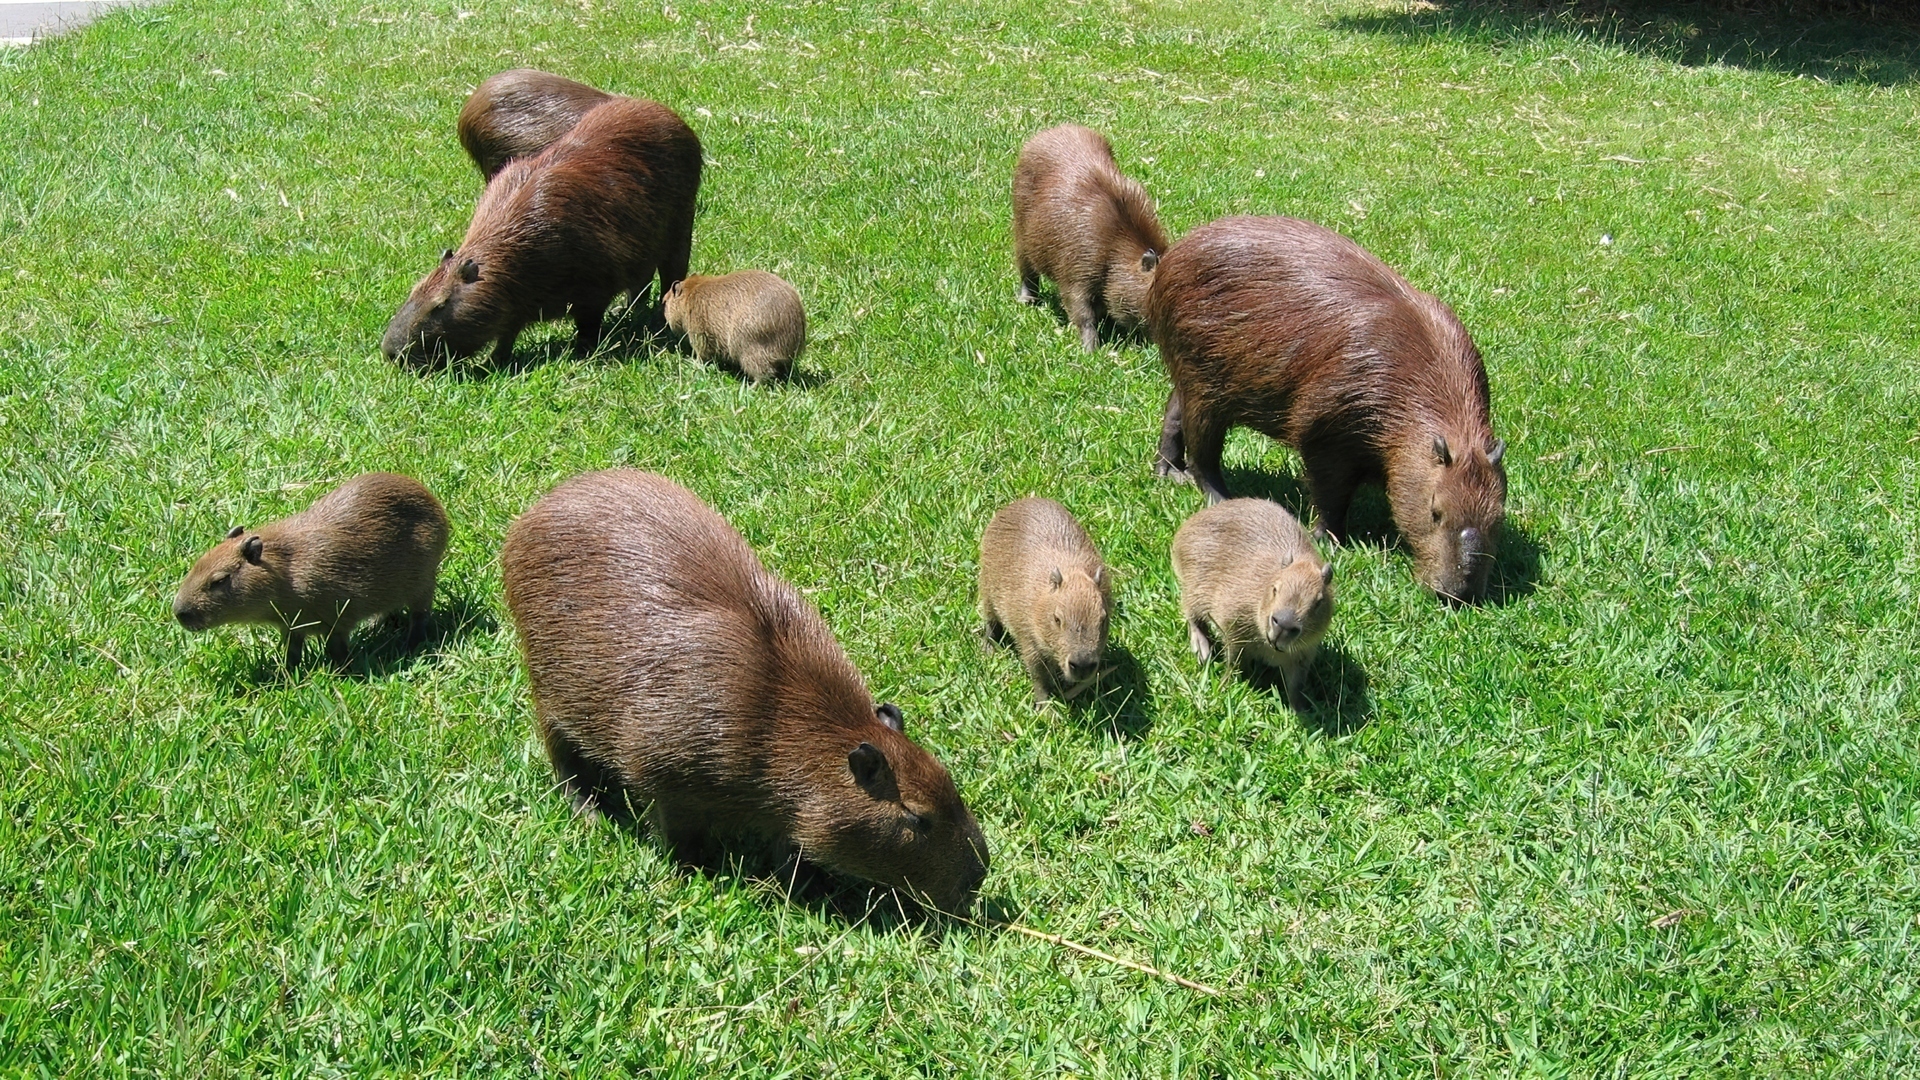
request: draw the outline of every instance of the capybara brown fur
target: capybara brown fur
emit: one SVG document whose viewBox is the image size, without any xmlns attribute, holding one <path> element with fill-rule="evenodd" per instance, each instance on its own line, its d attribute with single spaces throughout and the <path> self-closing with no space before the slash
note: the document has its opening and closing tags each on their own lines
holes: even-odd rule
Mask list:
<svg viewBox="0 0 1920 1080">
<path fill-rule="evenodd" d="M 1110 576 L 1099 553 L 1081 525 L 1064 506 L 1050 499 L 1031 497 L 1016 500 L 996 512 L 981 537 L 979 608 L 988 640 L 1009 636 L 1033 682 L 1036 705 L 1058 696 L 1073 700 L 1096 681 L 1107 639 L 1111 612 Z"/>
<path fill-rule="evenodd" d="M 317 634 L 325 638 L 327 657 L 337 665 L 346 661 L 349 633 L 362 622 L 406 608 L 411 616 L 405 647 L 418 645 L 430 616 L 437 573 L 450 535 L 447 515 L 438 500 L 417 479 L 388 473 L 365 473 L 345 482 L 299 513 L 253 530 L 238 526 L 197 561 L 176 594 L 172 613 L 191 632 L 234 623 L 275 624 L 285 633 L 287 667 L 298 666 L 306 637 Z"/>
<path fill-rule="evenodd" d="M 1099 348 L 1098 322 L 1103 314 L 1117 326 L 1129 330 L 1142 322 L 1145 297 L 1160 255 L 1167 250 L 1167 240 L 1144 188 L 1118 170 L 1108 140 L 1097 131 L 1067 123 L 1038 133 L 1029 139 L 1018 156 L 1013 183 L 1013 233 L 1021 303 L 1038 303 L 1039 278 L 1043 275 L 1055 280 L 1063 309 L 1089 352 Z"/>
<path fill-rule="evenodd" d="M 669 328 L 688 337 L 696 357 L 703 362 L 735 368 L 753 382 L 786 376 L 806 344 L 806 319 L 800 296 L 793 286 L 773 273 L 757 270 L 743 270 L 721 276 L 691 275 L 674 284 L 665 296 L 664 315 Z"/>
<path fill-rule="evenodd" d="M 1230 666 L 1250 657 L 1279 670 L 1291 705 L 1297 711 L 1306 711 L 1302 679 L 1329 627 L 1333 606 L 1332 565 L 1321 558 L 1304 527 L 1282 507 L 1265 499 L 1239 498 L 1213 504 L 1189 517 L 1177 531 L 1172 548 L 1172 566 L 1181 589 L 1181 602 L 1192 649 L 1203 664 L 1216 653 L 1208 634 L 1209 624 Z"/>
<path fill-rule="evenodd" d="M 520 68 L 500 72 L 481 83 L 467 99 L 457 119 L 457 137 L 485 178 L 491 180 L 510 159 L 534 156 L 572 129 L 586 112 L 614 96 L 590 86 L 536 69 Z"/>
<path fill-rule="evenodd" d="M 1453 312 L 1350 239 L 1314 223 L 1283 217 L 1227 217 L 1194 230 L 1163 256 L 1148 298 L 1148 321 L 1171 379 L 1156 469 L 1166 476 L 1192 476 L 1211 502 L 1229 498 L 1220 465 L 1227 430 L 1244 425 L 1293 446 L 1300 452 L 1320 534 L 1341 539 L 1356 488 L 1362 483 L 1383 482 L 1397 527 L 1414 555 L 1416 576 L 1432 591 L 1454 601 L 1471 601 L 1483 594 L 1504 520 L 1504 443 L 1492 433 L 1487 376 L 1479 353 Z"/>
<path fill-rule="evenodd" d="M 505 592 L 530 678 L 538 726 L 559 780 L 578 803 L 616 814 L 637 813 L 678 858 L 697 863 L 713 844 L 797 849 L 801 856 L 840 874 L 901 889 L 946 913 L 964 913 L 988 870 L 989 848 L 941 762 L 906 737 L 897 707 L 878 705 L 818 613 L 793 587 L 766 570 L 738 532 L 692 493 L 659 475 L 633 470 L 612 470 L 574 477 L 544 496 L 509 528 L 502 555 Z"/>
<path fill-rule="evenodd" d="M 615 297 L 628 291 L 638 303 L 658 272 L 664 292 L 687 274 L 702 149 L 693 131 L 670 109 L 651 101 L 615 97 L 591 109 L 573 129 L 535 156 L 511 161 L 486 185 L 460 248 L 444 252 L 436 268 L 420 280 L 388 326 L 381 348 L 389 358 L 462 359 L 495 342 L 493 361 L 501 366 L 510 360 L 514 340 L 525 325 L 570 314 L 576 326 L 574 349 L 583 354 L 598 344 L 604 312 Z"/>
</svg>

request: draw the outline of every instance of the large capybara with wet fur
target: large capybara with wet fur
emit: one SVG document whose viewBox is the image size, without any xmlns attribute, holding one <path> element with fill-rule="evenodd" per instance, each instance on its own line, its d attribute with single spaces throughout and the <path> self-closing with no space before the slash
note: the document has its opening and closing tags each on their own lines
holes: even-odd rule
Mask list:
<svg viewBox="0 0 1920 1080">
<path fill-rule="evenodd" d="M 1088 352 L 1099 348 L 1098 322 L 1102 314 L 1122 328 L 1130 329 L 1142 322 L 1145 297 L 1159 257 L 1168 245 L 1145 189 L 1117 169 L 1109 142 L 1100 132 L 1067 123 L 1031 136 L 1018 155 L 1013 184 L 1013 233 L 1021 303 L 1037 303 L 1040 275 L 1055 280 L 1063 307 Z"/>
<path fill-rule="evenodd" d="M 1487 377 L 1480 355 L 1453 312 L 1348 238 L 1311 222 L 1282 217 L 1227 217 L 1195 230 L 1164 254 L 1148 297 L 1148 321 L 1173 384 L 1165 409 L 1157 468 L 1164 475 L 1192 477 L 1213 502 L 1229 497 L 1220 468 L 1226 432 L 1237 425 L 1250 427 L 1299 450 L 1321 533 L 1342 538 L 1354 492 L 1361 483 L 1384 482 L 1396 525 L 1412 551 L 1419 580 L 1442 597 L 1472 601 L 1483 593 L 1505 516 L 1504 443 L 1492 435 Z"/>
<path fill-rule="evenodd" d="M 905 890 L 942 911 L 961 913 L 969 906 L 988 868 L 988 846 L 941 762 L 904 736 L 898 709 L 874 704 L 866 686 L 815 609 L 791 586 L 766 570 L 740 535 L 696 496 L 663 477 L 631 469 L 576 476 L 548 493 L 509 528 L 502 555 L 505 589 L 532 686 L 537 723 L 559 779 L 576 801 L 617 813 L 642 812 L 653 830 L 682 860 L 699 861 L 711 841 L 797 848 L 802 856 L 841 874 Z"/>
<path fill-rule="evenodd" d="M 755 383 L 786 376 L 806 344 L 806 319 L 800 296 L 792 285 L 769 271 L 743 270 L 721 276 L 689 275 L 673 285 L 666 293 L 663 308 L 668 328 L 687 337 L 697 358 L 706 363 L 735 368 Z"/>
<path fill-rule="evenodd" d="M 980 539 L 979 609 L 989 641 L 1009 634 L 1033 682 L 1035 704 L 1041 704 L 1056 695 L 1072 700 L 1096 681 L 1107 639 L 1111 612 L 1110 576 L 1099 553 L 1081 525 L 1064 506 L 1050 499 L 1029 497 L 1012 502 L 995 513 Z"/>
<path fill-rule="evenodd" d="M 534 156 L 571 130 L 586 112 L 614 96 L 582 83 L 536 69 L 521 68 L 500 72 L 481 83 L 467 99 L 457 118 L 457 137 L 485 178 L 491 180 L 510 159 Z"/>
<path fill-rule="evenodd" d="M 614 97 L 590 110 L 571 130 L 534 157 L 511 160 L 486 186 L 461 247 L 444 252 L 437 267 L 421 280 L 388 326 L 381 348 L 389 358 L 466 358 L 494 341 L 493 362 L 504 365 L 510 359 L 514 340 L 526 325 L 570 313 L 577 327 L 573 348 L 583 354 L 598 344 L 604 313 L 614 298 L 625 291 L 639 301 L 658 272 L 663 292 L 686 275 L 701 166 L 700 140 L 674 112 L 655 102 Z"/>
<path fill-rule="evenodd" d="M 180 586 L 173 604 L 174 617 L 191 632 L 234 623 L 274 624 L 285 632 L 287 667 L 297 667 L 308 635 L 324 636 L 328 658 L 337 665 L 346 661 L 349 634 L 359 623 L 406 608 L 411 616 L 405 647 L 418 645 L 430 616 L 437 574 L 449 537 L 449 521 L 442 506 L 426 487 L 408 476 L 366 472 L 322 496 L 302 512 L 253 530 L 238 526 L 199 559 Z"/>
<path fill-rule="evenodd" d="M 1172 566 L 1181 588 L 1181 604 L 1194 654 L 1204 664 L 1216 650 L 1208 635 L 1209 624 L 1230 666 L 1250 657 L 1279 670 L 1292 708 L 1304 713 L 1303 677 L 1329 627 L 1333 607 L 1332 566 L 1321 558 L 1304 527 L 1285 509 L 1268 500 L 1243 498 L 1225 500 L 1194 513 L 1177 531 L 1172 548 Z"/>
</svg>

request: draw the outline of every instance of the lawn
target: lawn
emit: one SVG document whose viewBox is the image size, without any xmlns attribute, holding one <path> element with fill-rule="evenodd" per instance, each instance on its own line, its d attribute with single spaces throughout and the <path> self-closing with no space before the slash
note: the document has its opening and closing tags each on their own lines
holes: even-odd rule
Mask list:
<svg viewBox="0 0 1920 1080">
<path fill-rule="evenodd" d="M 1557 16 L 1518 1 L 955 4 L 521 1 L 514 5 L 173 0 L 0 58 L 0 662 L 0 1073 L 8 1075 L 1452 1075 L 1883 1075 L 1920 1072 L 1920 184 L 1920 35 L 1903 25 L 1713 14 L 1674 4 L 1634 19 Z M 1382 523 L 1334 554 L 1339 605 L 1304 719 L 1273 689 L 1198 668 L 1185 646 L 1167 546 L 1200 497 L 1150 472 L 1166 378 L 1150 344 L 1123 340 L 1089 355 L 1055 314 L 1014 304 L 1007 185 L 1021 140 L 1067 119 L 1105 130 L 1174 235 L 1226 213 L 1293 213 L 1344 231 L 1453 305 L 1485 354 L 1511 481 L 1509 532 L 1489 604 L 1449 611 L 1420 590 Z M 497 550 L 511 518 L 565 476 L 621 463 L 661 471 L 702 495 L 820 607 L 858 667 L 952 771 L 994 848 L 976 922 L 931 925 L 855 888 L 796 896 L 753 874 L 686 872 L 620 828 L 577 820 L 552 788 L 501 594 Z M 518 371 L 417 375 L 380 358 L 379 334 L 415 279 L 461 235 L 481 184 L 452 135 L 459 103 L 482 77 L 531 64 L 677 108 L 706 144 L 694 269 L 769 268 L 797 284 L 812 322 L 799 380 L 756 389 L 618 321 L 598 356 L 572 356 L 564 323 L 522 336 Z M 194 557 L 234 524 L 270 521 L 367 469 L 407 471 L 437 491 L 455 522 L 430 646 L 402 655 L 394 631 L 363 632 L 350 670 L 281 672 L 268 631 L 184 632 L 167 604 Z M 1092 708 L 1034 710 L 1018 662 L 975 641 L 976 539 L 994 507 L 1032 491 L 1073 507 L 1116 569 L 1118 686 Z M 1293 453 L 1242 431 L 1229 442 L 1229 479 L 1305 512 Z M 1012 921 L 1219 989 L 1217 997 L 1004 929 Z"/>
</svg>

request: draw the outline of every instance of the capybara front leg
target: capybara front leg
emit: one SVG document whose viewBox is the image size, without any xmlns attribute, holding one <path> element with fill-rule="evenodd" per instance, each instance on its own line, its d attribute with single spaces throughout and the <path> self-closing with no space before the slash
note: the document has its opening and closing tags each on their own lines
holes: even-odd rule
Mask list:
<svg viewBox="0 0 1920 1080">
<path fill-rule="evenodd" d="M 1189 617 L 1187 624 L 1189 632 L 1189 644 L 1198 661 L 1203 664 L 1208 663 L 1213 658 L 1214 650 L 1212 642 L 1206 630 L 1204 620 L 1199 617 Z"/>
<path fill-rule="evenodd" d="M 1183 403 L 1181 394 L 1177 387 L 1170 391 L 1164 409 L 1161 435 L 1155 465 L 1155 474 L 1180 482 L 1187 480 L 1185 448 L 1183 428 Z"/>
<path fill-rule="evenodd" d="M 1062 301 L 1071 324 L 1079 331 L 1084 351 L 1092 352 L 1099 350 L 1098 316 L 1088 291 L 1083 287 L 1074 287 L 1063 292 Z"/>
<path fill-rule="evenodd" d="M 1183 425 L 1188 472 L 1206 496 L 1210 505 L 1230 498 L 1222 471 L 1222 458 L 1227 427 L 1186 413 Z"/>
<path fill-rule="evenodd" d="M 491 359 L 491 364 L 496 368 L 503 369 L 511 367 L 513 349 L 520 327 L 513 327 L 503 332 L 497 340 Z"/>
<path fill-rule="evenodd" d="M 1019 282 L 1016 298 L 1019 303 L 1030 305 L 1040 304 L 1039 287 L 1039 274 L 1030 261 L 1023 255 L 1019 255 L 1016 259 Z"/>
<path fill-rule="evenodd" d="M 580 358 L 591 354 L 597 347 L 601 339 L 605 312 L 612 297 L 598 297 L 575 303 L 573 307 L 573 317 L 577 328 L 572 345 L 575 355 Z"/>
<path fill-rule="evenodd" d="M 1309 461 L 1306 470 L 1316 519 L 1314 529 L 1316 536 L 1337 543 L 1344 543 L 1348 515 L 1357 486 L 1354 470 L 1337 454 L 1319 454 Z"/>
<path fill-rule="evenodd" d="M 296 669 L 299 665 L 303 656 L 305 640 L 305 634 L 297 631 L 288 631 L 285 636 L 285 654 L 284 665 L 290 671 Z"/>
<path fill-rule="evenodd" d="M 325 650 L 328 662 L 337 668 L 343 668 L 347 665 L 349 657 L 349 628 L 342 626 L 329 633 L 325 642 Z"/>
</svg>

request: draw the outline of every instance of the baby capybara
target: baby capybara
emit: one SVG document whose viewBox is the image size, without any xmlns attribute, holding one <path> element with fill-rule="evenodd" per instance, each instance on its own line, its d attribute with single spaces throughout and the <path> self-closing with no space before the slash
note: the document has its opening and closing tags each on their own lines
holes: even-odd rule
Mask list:
<svg viewBox="0 0 1920 1080">
<path fill-rule="evenodd" d="M 467 99 L 457 119 L 458 139 L 488 181 L 512 158 L 534 156 L 572 129 L 586 112 L 614 96 L 593 87 L 540 70 L 521 68 L 501 72 L 485 80 Z"/>
<path fill-rule="evenodd" d="M 1177 531 L 1172 548 L 1172 561 L 1193 651 L 1203 664 L 1214 656 L 1214 643 L 1208 638 L 1209 623 L 1230 666 L 1249 656 L 1279 670 L 1291 705 L 1297 711 L 1306 711 L 1302 680 L 1329 626 L 1333 604 L 1331 586 L 1332 566 L 1320 557 L 1307 532 L 1289 512 L 1269 500 L 1242 498 L 1216 503 L 1192 515 Z"/>
<path fill-rule="evenodd" d="M 1145 189 L 1117 169 L 1109 142 L 1100 132 L 1067 123 L 1031 136 L 1018 155 L 1013 184 L 1013 233 L 1021 303 L 1037 304 L 1040 275 L 1054 278 L 1064 310 L 1089 352 L 1099 348 L 1098 320 L 1102 314 L 1126 330 L 1143 321 L 1144 299 L 1160 255 L 1168 245 Z"/>
<path fill-rule="evenodd" d="M 1229 497 L 1220 468 L 1225 435 L 1234 425 L 1248 426 L 1299 450 L 1321 534 L 1341 538 L 1355 490 L 1363 482 L 1384 482 L 1396 525 L 1412 550 L 1418 579 L 1444 598 L 1471 601 L 1483 592 L 1505 514 L 1504 443 L 1492 435 L 1487 377 L 1479 353 L 1452 311 L 1344 236 L 1313 223 L 1284 217 L 1228 217 L 1196 229 L 1163 256 L 1148 298 L 1148 320 L 1174 387 L 1166 403 L 1157 466 L 1162 475 L 1191 476 L 1213 502 Z"/>
<path fill-rule="evenodd" d="M 712 841 L 795 847 L 807 859 L 843 874 L 905 890 L 942 911 L 961 914 L 970 904 L 988 868 L 988 846 L 943 765 L 904 735 L 898 709 L 874 704 L 863 681 L 815 609 L 791 586 L 766 570 L 738 532 L 693 494 L 657 474 L 614 469 L 575 477 L 548 493 L 509 528 L 502 555 L 505 591 L 530 677 L 538 726 L 561 783 L 580 805 L 642 814 L 657 836 L 685 861 L 698 861 Z"/>
<path fill-rule="evenodd" d="M 590 110 L 573 129 L 535 156 L 511 161 L 486 185 L 461 248 L 444 252 L 437 267 L 417 284 L 388 327 L 381 346 L 388 358 L 464 359 L 494 341 L 493 361 L 505 365 L 516 337 L 526 325 L 570 313 L 576 325 L 575 352 L 586 353 L 598 343 L 604 312 L 618 294 L 629 291 L 638 302 L 658 272 L 664 290 L 686 275 L 702 151 L 697 137 L 674 112 L 655 102 L 614 97 Z"/>
<path fill-rule="evenodd" d="M 981 538 L 979 608 L 988 640 L 1009 635 L 1032 680 L 1036 705 L 1056 695 L 1072 700 L 1095 681 L 1106 644 L 1111 611 L 1110 581 L 1104 562 L 1082 526 L 1059 502 L 1030 496 L 1008 504 L 992 517 Z"/>
<path fill-rule="evenodd" d="M 721 276 L 691 275 L 672 285 L 664 299 L 664 315 L 669 328 L 688 337 L 697 358 L 706 363 L 736 368 L 754 383 L 787 375 L 806 342 L 806 320 L 800 296 L 791 284 L 768 271 L 744 270 Z"/>
<path fill-rule="evenodd" d="M 446 512 L 429 490 L 413 478 L 387 473 L 366 473 L 354 478 L 315 501 L 305 511 L 253 530 L 238 526 L 198 560 L 178 590 L 172 609 L 177 620 L 191 632 L 234 623 L 276 624 L 285 632 L 287 667 L 298 666 L 307 636 L 324 635 L 328 659 L 339 665 L 346 661 L 349 632 L 361 622 L 405 608 L 411 614 L 405 648 L 421 641 L 431 610 L 435 584 L 450 532 Z"/>
</svg>

